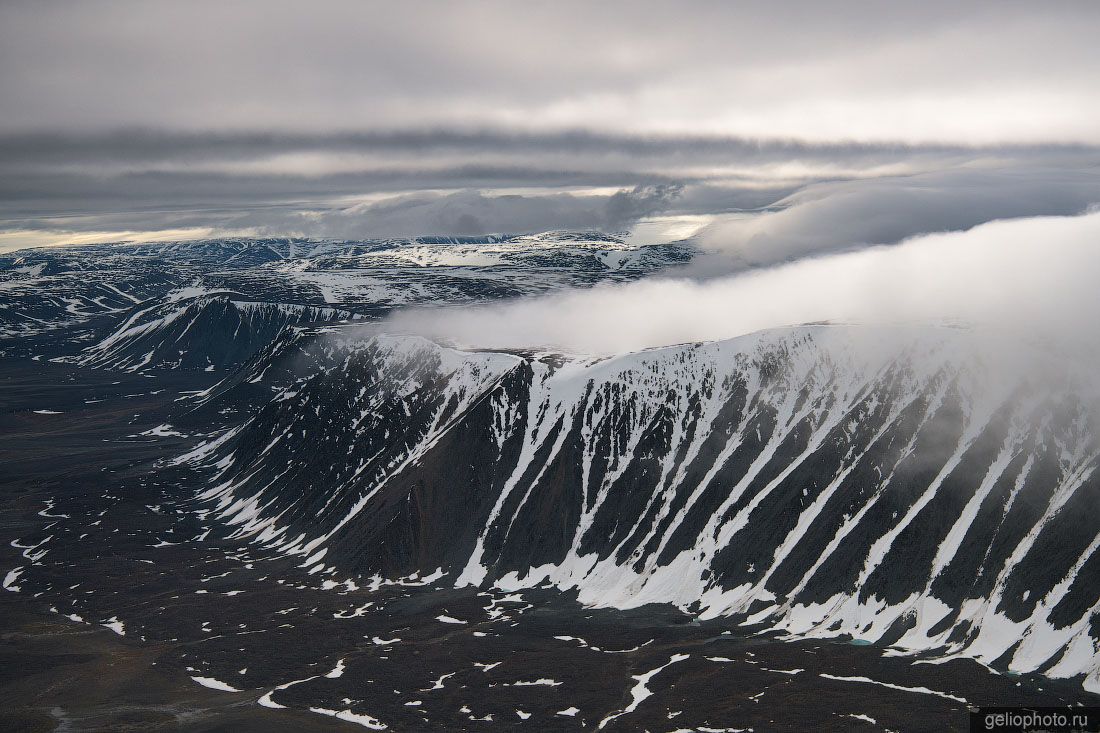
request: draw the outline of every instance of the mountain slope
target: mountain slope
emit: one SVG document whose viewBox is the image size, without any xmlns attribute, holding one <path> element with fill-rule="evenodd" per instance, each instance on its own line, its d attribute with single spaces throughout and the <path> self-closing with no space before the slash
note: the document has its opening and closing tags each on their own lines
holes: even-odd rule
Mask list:
<svg viewBox="0 0 1100 733">
<path fill-rule="evenodd" d="M 84 366 L 131 371 L 153 368 L 214 371 L 241 364 L 276 338 L 287 326 L 355 319 L 355 314 L 328 308 L 232 300 L 228 295 L 202 295 L 180 299 L 171 298 L 151 306 L 136 308 L 112 333 L 74 357 L 62 358 Z"/>
<path fill-rule="evenodd" d="M 222 518 L 242 537 L 306 557 L 306 565 L 394 577 L 439 569 L 457 585 L 492 583 L 506 589 L 550 584 L 577 591 L 585 603 L 626 607 L 669 601 L 706 617 L 733 614 L 752 626 L 807 636 L 848 635 L 913 651 L 962 654 L 1013 670 L 1083 678 L 1086 689 L 1100 690 L 1096 649 L 1100 603 L 1100 523 L 1093 379 L 1021 348 L 1006 359 L 1001 347 L 951 329 L 875 331 L 851 327 L 808 327 L 767 332 L 726 342 L 666 348 L 602 360 L 541 355 L 456 352 L 421 340 L 392 337 L 330 343 L 326 362 L 283 388 L 249 420 L 180 460 L 215 467 L 217 479 L 201 496 L 206 514 Z"/>
</svg>

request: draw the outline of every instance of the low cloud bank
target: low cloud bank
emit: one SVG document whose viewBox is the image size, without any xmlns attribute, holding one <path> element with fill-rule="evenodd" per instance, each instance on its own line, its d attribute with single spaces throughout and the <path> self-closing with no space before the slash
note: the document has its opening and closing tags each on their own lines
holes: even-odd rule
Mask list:
<svg viewBox="0 0 1100 733">
<path fill-rule="evenodd" d="M 875 323 L 962 321 L 1011 331 L 1092 343 L 1097 338 L 1095 324 L 1100 315 L 1100 292 L 1095 279 L 1100 270 L 1100 211 L 1072 217 L 1041 217 L 990 222 L 965 231 L 922 235 L 897 244 L 811 258 L 788 264 L 702 281 L 690 279 L 651 279 L 625 285 L 605 286 L 498 305 L 465 309 L 419 309 L 398 313 L 385 324 L 386 329 L 415 332 L 472 348 L 551 348 L 583 353 L 610 354 L 679 343 L 729 338 L 766 328 L 820 321 Z"/>
<path fill-rule="evenodd" d="M 357 239 L 367 233 L 373 238 L 542 232 L 556 229 L 614 231 L 630 227 L 642 218 L 664 212 L 675 202 L 683 187 L 677 184 L 636 185 L 610 194 L 579 195 L 572 193 L 557 193 L 488 195 L 479 191 L 462 191 L 450 194 L 424 193 L 396 196 L 380 201 L 320 212 L 271 212 L 243 217 L 234 222 L 235 226 L 251 227 L 264 234 L 281 235 L 288 231 L 319 238 Z"/>
<path fill-rule="evenodd" d="M 699 259 L 692 274 L 705 276 L 772 265 L 817 255 L 882 244 L 894 244 L 919 234 L 963 230 L 997 219 L 1042 216 L 1068 216 L 1082 213 L 1100 199 L 1100 173 L 1095 169 L 998 168 L 990 169 L 963 168 L 916 175 L 813 184 L 777 202 L 778 210 L 757 216 L 719 220 L 699 236 L 699 245 L 707 253 Z"/>
</svg>

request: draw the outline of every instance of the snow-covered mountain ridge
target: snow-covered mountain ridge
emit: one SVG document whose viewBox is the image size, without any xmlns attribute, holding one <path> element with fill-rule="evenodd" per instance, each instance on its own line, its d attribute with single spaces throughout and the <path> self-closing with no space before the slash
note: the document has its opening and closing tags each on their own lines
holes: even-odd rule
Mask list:
<svg viewBox="0 0 1100 733">
<path fill-rule="evenodd" d="M 29 249 L 0 256 L 0 346 L 5 338 L 19 342 L 46 334 L 53 343 L 59 330 L 71 330 L 65 341 L 100 340 L 139 310 L 146 309 L 184 289 L 231 293 L 236 300 L 337 308 L 375 319 L 401 306 L 479 303 L 607 282 L 627 282 L 691 260 L 693 250 L 680 242 L 635 246 L 614 236 L 591 232 L 548 232 L 543 234 L 481 237 L 428 237 L 353 242 L 292 239 L 226 239 L 134 244 L 109 244 Z"/>
<path fill-rule="evenodd" d="M 442 571 L 450 583 L 516 589 L 544 585 L 576 590 L 587 604 L 624 607 L 668 601 L 703 617 L 732 614 L 752 629 L 770 629 L 798 636 L 843 636 L 890 645 L 902 653 L 969 656 L 999 668 L 1081 678 L 1086 689 L 1099 691 L 1100 497 L 1097 482 L 1096 382 L 1090 373 L 1024 347 L 989 343 L 964 330 L 811 326 L 765 332 L 728 341 L 657 349 L 608 359 L 456 351 L 410 337 L 378 336 L 366 341 L 325 336 L 313 346 L 311 367 L 292 384 L 272 384 L 274 396 L 255 416 L 181 458 L 216 473 L 200 497 L 204 513 L 229 523 L 240 537 L 301 556 L 317 573 L 394 576 Z"/>
</svg>

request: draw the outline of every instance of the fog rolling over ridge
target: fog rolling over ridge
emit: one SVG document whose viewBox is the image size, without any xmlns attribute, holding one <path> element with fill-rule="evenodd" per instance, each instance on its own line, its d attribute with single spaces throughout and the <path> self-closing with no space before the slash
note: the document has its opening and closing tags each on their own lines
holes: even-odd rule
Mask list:
<svg viewBox="0 0 1100 733">
<path fill-rule="evenodd" d="M 1100 212 L 1073 217 L 1026 218 L 982 224 L 968 231 L 918 235 L 899 244 L 859 248 L 849 252 L 806 257 L 791 263 L 701 280 L 669 274 L 630 284 L 602 286 L 511 303 L 444 311 L 430 309 L 398 312 L 387 323 L 396 330 L 406 329 L 480 348 L 556 348 L 600 355 L 687 342 L 729 338 L 763 329 L 821 321 L 868 323 L 960 323 L 1023 339 L 1054 338 L 1065 348 L 1087 354 L 1098 344 L 1094 321 L 1100 314 L 1100 293 L 1093 274 L 1100 270 Z M 705 259 L 713 271 L 721 269 L 723 256 Z M 730 259 L 726 265 L 732 270 L 740 264 Z"/>
</svg>

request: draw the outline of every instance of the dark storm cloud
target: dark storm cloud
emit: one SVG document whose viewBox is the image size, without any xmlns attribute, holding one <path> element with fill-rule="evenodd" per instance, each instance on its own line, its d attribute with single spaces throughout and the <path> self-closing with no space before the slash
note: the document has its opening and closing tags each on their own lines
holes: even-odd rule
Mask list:
<svg viewBox="0 0 1100 733">
<path fill-rule="evenodd" d="M 94 213 L 99 209 L 127 209 L 126 205 L 183 207 L 200 205 L 224 208 L 268 202 L 293 202 L 326 206 L 331 198 L 359 194 L 417 190 L 504 187 L 633 187 L 639 179 L 663 183 L 674 183 L 667 176 L 615 170 L 598 172 L 537 168 L 460 165 L 455 167 L 431 170 L 384 169 L 321 176 L 244 174 L 230 175 L 206 172 L 148 172 L 103 176 L 67 173 L 26 174 L 18 177 L 0 176 L 0 203 L 9 215 L 42 215 L 50 211 L 58 213 Z"/>
<path fill-rule="evenodd" d="M 97 134 L 32 133 L 0 135 L 0 215 L 11 225 L 42 227 L 30 221 L 52 217 L 107 216 L 155 229 L 154 216 L 135 217 L 139 212 L 196 210 L 200 219 L 214 210 L 248 220 L 247 211 L 299 206 L 303 212 L 348 207 L 338 199 L 373 194 L 434 190 L 634 188 L 657 185 L 678 193 L 675 210 L 681 213 L 715 213 L 770 205 L 799 186 L 820 181 L 978 165 L 1018 169 L 1097 165 L 1099 149 L 1079 144 L 984 146 L 934 144 L 828 143 L 691 135 L 669 136 L 614 134 L 580 130 L 539 133 L 498 130 L 417 130 L 352 133 L 180 133 L 136 131 Z M 653 207 L 636 208 L 636 198 L 620 196 L 615 225 L 625 225 Z M 102 227 L 105 218 L 83 224 Z"/>
<path fill-rule="evenodd" d="M 349 132 L 290 133 L 258 130 L 246 131 L 174 131 L 139 128 L 94 133 L 30 132 L 0 134 L 0 162 L 7 166 L 198 162 L 213 160 L 246 160 L 290 153 L 460 153 L 469 155 L 496 152 L 522 156 L 553 155 L 627 156 L 666 163 L 679 161 L 693 163 L 718 161 L 756 163 L 791 160 L 836 161 L 862 165 L 916 158 L 972 157 L 984 153 L 1028 157 L 1060 154 L 1067 157 L 1097 150 L 1092 146 L 1076 143 L 981 145 L 927 143 L 834 141 L 814 142 L 795 139 L 755 138 L 706 134 L 642 134 L 580 129 L 536 131 L 496 128 L 477 129 L 435 128 Z"/>
</svg>

